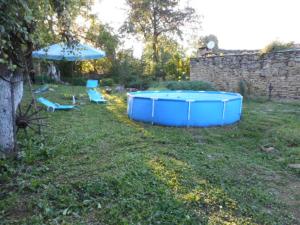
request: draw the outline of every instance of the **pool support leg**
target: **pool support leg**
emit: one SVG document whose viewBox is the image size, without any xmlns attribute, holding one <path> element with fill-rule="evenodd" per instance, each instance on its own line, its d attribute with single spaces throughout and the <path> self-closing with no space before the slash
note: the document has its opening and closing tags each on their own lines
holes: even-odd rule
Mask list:
<svg viewBox="0 0 300 225">
<path fill-rule="evenodd" d="M 228 100 L 226 99 L 224 99 L 223 102 L 223 106 L 222 119 L 222 127 L 224 125 L 225 113 L 226 108 L 226 104 Z"/>
<path fill-rule="evenodd" d="M 154 98 L 152 98 L 152 111 L 151 113 L 152 119 L 151 123 L 153 126 L 154 122 L 155 108 L 155 100 L 158 100 Z"/>
</svg>

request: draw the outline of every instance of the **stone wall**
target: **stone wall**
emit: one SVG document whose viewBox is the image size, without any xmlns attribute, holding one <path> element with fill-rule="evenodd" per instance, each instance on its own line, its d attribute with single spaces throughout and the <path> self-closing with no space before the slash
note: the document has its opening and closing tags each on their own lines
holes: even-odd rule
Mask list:
<svg viewBox="0 0 300 225">
<path fill-rule="evenodd" d="M 212 82 L 218 89 L 228 91 L 239 91 L 242 84 L 251 95 L 268 95 L 270 84 L 273 87 L 272 92 L 272 96 L 282 98 L 287 98 L 300 99 L 300 49 L 292 49 L 294 50 L 289 50 L 274 52 L 263 56 L 258 53 L 226 54 L 222 56 L 204 56 L 196 58 L 192 58 L 190 64 L 190 76 L 191 80 L 198 80 Z"/>
</svg>

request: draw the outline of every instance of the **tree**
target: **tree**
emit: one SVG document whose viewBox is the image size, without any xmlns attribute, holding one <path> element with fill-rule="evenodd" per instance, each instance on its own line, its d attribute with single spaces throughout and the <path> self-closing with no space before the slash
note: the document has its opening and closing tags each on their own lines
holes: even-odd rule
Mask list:
<svg viewBox="0 0 300 225">
<path fill-rule="evenodd" d="M 182 32 L 181 28 L 186 24 L 190 22 L 196 21 L 195 11 L 193 8 L 187 7 L 183 9 L 179 9 L 179 0 L 163 0 L 165 1 L 157 0 L 126 0 L 126 2 L 129 7 L 129 15 L 123 26 L 121 27 L 121 31 L 140 36 L 142 36 L 143 40 L 152 44 L 153 57 L 152 58 L 155 68 L 159 61 L 159 56 L 158 47 L 159 37 L 163 35 L 177 35 L 181 38 Z M 156 78 L 159 75 L 158 70 L 156 70 Z"/>
<path fill-rule="evenodd" d="M 36 27 L 35 31 L 32 35 L 36 41 L 37 47 L 43 47 L 49 44 L 61 41 L 66 42 L 71 42 L 77 39 L 81 34 L 82 30 L 77 28 L 78 27 L 75 21 L 78 16 L 82 16 L 84 18 L 90 18 L 90 8 L 93 4 L 94 0 L 38 0 L 40 1 L 32 0 L 28 0 L 28 7 L 32 10 L 32 15 L 35 20 Z"/>
<path fill-rule="evenodd" d="M 216 35 L 210 34 L 209 35 L 199 36 L 197 35 L 193 35 L 193 41 L 190 42 L 190 46 L 193 50 L 190 55 L 192 57 L 197 57 L 199 53 L 202 54 L 207 54 L 208 52 L 217 53 L 219 50 L 218 39 Z M 213 41 L 215 44 L 214 48 L 211 50 L 206 49 L 207 45 L 210 41 Z M 203 53 L 200 53 L 201 51 Z M 200 52 L 199 51 L 200 49 Z"/>
<path fill-rule="evenodd" d="M 178 80 L 185 79 L 189 72 L 189 66 L 188 59 L 186 59 L 184 51 L 178 42 L 167 37 L 161 35 L 158 42 L 158 56 L 159 62 L 156 66 L 159 76 L 163 78 L 163 80 Z M 154 66 L 151 62 L 151 44 L 146 44 L 144 50 L 142 58 L 145 63 L 145 68 L 144 73 L 150 76 L 153 74 Z"/>
<path fill-rule="evenodd" d="M 120 43 L 119 38 L 115 33 L 114 35 L 112 28 L 106 24 L 103 24 L 97 20 L 95 16 L 91 15 L 88 19 L 90 26 L 82 37 L 88 42 L 92 43 L 94 46 L 99 48 L 105 51 L 106 57 L 98 60 L 88 61 L 84 61 L 80 63 L 80 67 L 81 71 L 86 73 L 91 72 L 103 73 L 110 74 L 113 66 L 114 66 L 116 58 L 116 50 Z"/>
<path fill-rule="evenodd" d="M 137 88 L 142 89 L 144 88 L 144 84 L 147 82 L 145 77 L 143 75 L 143 64 L 141 60 L 134 58 L 132 49 L 126 50 L 122 50 L 118 52 L 114 69 L 115 69 L 117 74 L 118 74 L 118 81 L 123 84 L 127 87 L 133 87 Z"/>
<path fill-rule="evenodd" d="M 32 32 L 34 28 L 34 21 L 32 16 L 32 12 L 25 1 L 19 0 L 10 0 L 12 1 L 0 0 L 0 42 L 1 40 L 0 49 L 0 150 L 6 153 L 12 153 L 16 148 L 16 138 L 15 117 L 16 109 L 22 99 L 23 89 L 23 75 L 27 67 L 28 62 L 27 58 L 30 58 L 33 45 Z"/>
<path fill-rule="evenodd" d="M 273 52 L 279 51 L 282 50 L 290 49 L 294 47 L 294 42 L 283 42 L 276 40 L 274 41 L 273 41 L 268 44 L 262 49 L 260 50 L 260 54 L 263 55 Z"/>
<path fill-rule="evenodd" d="M 84 38 L 95 45 L 95 47 L 98 47 L 102 49 L 106 52 L 107 57 L 112 58 L 114 58 L 116 54 L 116 50 L 119 44 L 119 38 L 115 33 L 114 35 L 113 30 L 109 25 L 105 24 L 100 23 L 102 22 L 97 21 L 96 17 L 93 15 L 89 17 L 90 25 L 90 26 L 86 33 L 85 37 Z"/>
<path fill-rule="evenodd" d="M 35 40 L 39 40 L 40 31 L 47 20 L 52 22 L 57 21 L 57 26 L 52 26 L 53 30 L 53 34 L 61 37 L 69 42 L 74 35 L 70 34 L 71 24 L 69 20 L 75 17 L 80 12 L 77 7 L 88 3 L 88 0 L 44 0 L 38 1 L 30 0 L 26 1 L 22 0 L 0 0 L 0 150 L 6 153 L 13 153 L 16 149 L 16 134 L 15 119 L 16 109 L 22 99 L 23 91 L 23 80 L 26 79 L 32 62 L 31 55 L 33 48 L 37 44 Z M 55 16 L 56 20 L 49 20 L 48 17 Z M 37 13 L 36 10 L 44 9 L 42 13 Z"/>
<path fill-rule="evenodd" d="M 197 43 L 197 47 L 199 48 L 206 47 L 209 42 L 212 41 L 216 44 L 215 45 L 213 49 L 211 50 L 214 52 L 218 51 L 219 48 L 218 43 L 218 39 L 215 35 L 211 34 L 204 36 L 202 36 L 200 37 Z"/>
</svg>

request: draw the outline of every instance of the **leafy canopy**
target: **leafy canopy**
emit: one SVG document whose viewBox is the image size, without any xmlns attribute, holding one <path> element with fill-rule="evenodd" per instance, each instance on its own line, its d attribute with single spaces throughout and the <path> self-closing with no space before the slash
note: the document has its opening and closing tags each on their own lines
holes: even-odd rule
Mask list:
<svg viewBox="0 0 300 225">
<path fill-rule="evenodd" d="M 215 35 L 211 34 L 204 36 L 202 36 L 200 37 L 197 44 L 199 46 L 196 46 L 200 48 L 205 47 L 207 47 L 207 44 L 211 41 L 212 41 L 216 44 L 215 45 L 213 49 L 213 50 L 217 50 L 219 49 L 218 44 L 218 39 Z"/>
<path fill-rule="evenodd" d="M 33 41 L 32 36 L 32 32 L 35 26 L 34 21 L 32 16 L 32 12 L 25 1 L 19 0 L 13 0 L 9 1 L 5 0 L 0 0 L 0 63 L 8 66 L 9 70 L 14 70 L 18 67 L 23 67 L 22 65 L 25 58 L 32 53 L 28 52 L 29 48 Z"/>
<path fill-rule="evenodd" d="M 75 39 L 77 34 L 72 22 L 79 14 L 87 15 L 93 0 L 27 0 L 0 0 L 0 63 L 9 65 L 9 69 L 24 68 L 26 62 L 31 56 L 31 52 L 36 46 L 43 45 L 60 40 L 67 41 L 71 41 Z"/>
<path fill-rule="evenodd" d="M 189 72 L 189 59 L 185 57 L 184 49 L 176 41 L 169 38 L 165 36 L 160 36 L 158 44 L 158 56 L 159 62 L 156 66 L 159 73 L 159 77 L 161 77 L 165 80 L 179 80 L 186 79 Z M 150 43 L 147 43 L 144 48 L 142 59 L 145 63 L 145 68 L 143 72 L 149 76 L 149 75 L 153 74 L 154 66 L 155 66 L 152 61 L 152 47 Z"/>
<path fill-rule="evenodd" d="M 154 37 L 158 37 L 159 35 L 169 33 L 176 34 L 180 36 L 182 33 L 181 28 L 188 22 L 192 21 L 194 17 L 195 11 L 193 8 L 187 7 L 183 9 L 179 9 L 179 0 L 166 0 L 162 1 L 158 0 L 127 0 L 126 2 L 130 9 L 128 17 L 121 29 L 122 31 L 126 31 L 128 33 L 142 35 L 145 40 L 150 40 Z"/>
<path fill-rule="evenodd" d="M 165 78 L 164 72 L 163 74 L 159 65 L 161 59 L 159 49 L 159 37 L 164 36 L 170 36 L 170 35 L 182 37 L 182 29 L 185 24 L 197 21 L 197 17 L 193 8 L 188 7 L 180 8 L 180 0 L 166 0 L 162 1 L 158 0 L 126 0 L 126 2 L 129 7 L 128 17 L 127 18 L 121 29 L 122 32 L 127 32 L 128 34 L 132 34 L 138 37 L 142 37 L 147 44 L 151 43 L 152 53 L 152 62 L 150 62 L 152 69 L 151 69 L 157 78 Z"/>
<path fill-rule="evenodd" d="M 267 54 L 269 53 L 278 51 L 283 50 L 289 49 L 293 48 L 294 44 L 293 42 L 287 42 L 287 43 L 279 41 L 273 41 L 266 46 L 260 51 L 261 55 Z"/>
</svg>

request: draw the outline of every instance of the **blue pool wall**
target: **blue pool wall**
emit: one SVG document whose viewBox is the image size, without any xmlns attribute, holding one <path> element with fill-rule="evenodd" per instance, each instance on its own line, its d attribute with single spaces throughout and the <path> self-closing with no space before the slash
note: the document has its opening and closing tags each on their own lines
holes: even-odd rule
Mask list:
<svg viewBox="0 0 300 225">
<path fill-rule="evenodd" d="M 183 127 L 181 126 L 201 127 L 220 126 L 232 124 L 240 120 L 242 111 L 242 103 L 243 97 L 237 93 L 222 92 L 202 91 L 145 91 L 141 92 L 132 92 L 128 93 L 127 113 L 130 118 L 136 121 L 168 126 L 176 126 Z M 224 98 L 220 99 L 211 99 L 209 100 L 201 99 L 200 100 L 187 98 L 189 93 L 210 94 L 210 95 L 219 94 L 224 95 Z M 188 95 L 183 99 L 176 99 L 164 98 L 164 94 L 169 93 L 174 93 L 174 92 L 185 95 Z M 160 97 L 160 93 L 163 95 Z"/>
</svg>

